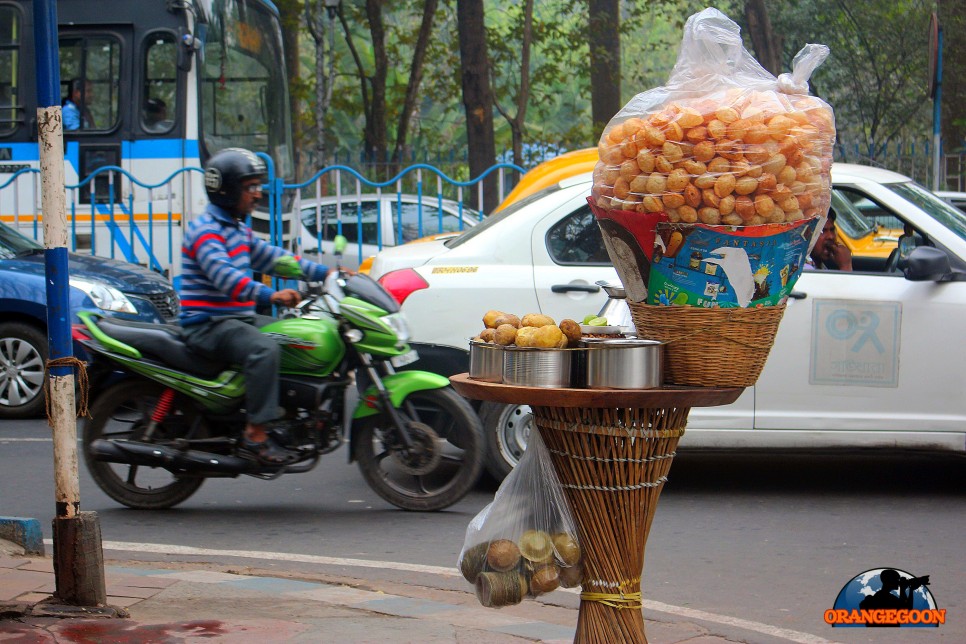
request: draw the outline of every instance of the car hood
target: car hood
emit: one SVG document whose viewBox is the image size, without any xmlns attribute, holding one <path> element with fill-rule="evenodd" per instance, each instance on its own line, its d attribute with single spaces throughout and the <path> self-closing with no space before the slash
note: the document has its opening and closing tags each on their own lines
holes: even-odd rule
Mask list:
<svg viewBox="0 0 966 644">
<path fill-rule="evenodd" d="M 383 250 L 375 257 L 370 272 L 370 276 L 376 279 L 386 273 L 396 270 L 421 266 L 435 257 L 450 251 L 445 245 L 445 238 L 417 243 L 411 243 Z"/>
<path fill-rule="evenodd" d="M 92 256 L 68 253 L 68 270 L 70 277 L 87 279 L 111 285 L 125 293 L 147 295 L 169 292 L 172 288 L 170 282 L 160 274 L 131 263 Z M 14 271 L 21 274 L 45 276 L 45 261 L 43 249 L 39 249 L 34 253 L 0 261 L 0 269 Z"/>
</svg>

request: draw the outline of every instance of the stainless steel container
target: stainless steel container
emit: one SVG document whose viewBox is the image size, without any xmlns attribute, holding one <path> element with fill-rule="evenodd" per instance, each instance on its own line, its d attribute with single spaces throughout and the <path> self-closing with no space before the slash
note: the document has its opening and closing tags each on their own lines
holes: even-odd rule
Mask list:
<svg viewBox="0 0 966 644">
<path fill-rule="evenodd" d="M 657 341 L 632 338 L 608 339 L 586 338 L 581 343 L 587 348 L 586 359 L 586 386 L 590 388 L 645 389 L 660 387 L 663 381 L 663 343 Z"/>
<path fill-rule="evenodd" d="M 490 382 L 500 383 L 503 379 L 504 346 L 496 344 L 470 341 L 469 373 L 469 378 Z"/>
<path fill-rule="evenodd" d="M 539 387 L 569 387 L 571 383 L 571 366 L 574 350 L 570 349 L 535 348 L 510 346 L 505 348 L 503 367 L 503 383 L 508 385 Z"/>
</svg>

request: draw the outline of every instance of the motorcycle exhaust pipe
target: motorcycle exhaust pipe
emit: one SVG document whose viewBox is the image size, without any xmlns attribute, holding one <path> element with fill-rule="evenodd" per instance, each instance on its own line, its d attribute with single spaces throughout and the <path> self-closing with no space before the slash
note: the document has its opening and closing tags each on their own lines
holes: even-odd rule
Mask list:
<svg viewBox="0 0 966 644">
<path fill-rule="evenodd" d="M 162 468 L 175 473 L 196 473 L 243 474 L 254 468 L 252 461 L 237 457 L 194 450 L 181 451 L 165 446 L 120 439 L 109 440 L 99 439 L 92 442 L 88 449 L 92 457 L 97 461 Z"/>
</svg>

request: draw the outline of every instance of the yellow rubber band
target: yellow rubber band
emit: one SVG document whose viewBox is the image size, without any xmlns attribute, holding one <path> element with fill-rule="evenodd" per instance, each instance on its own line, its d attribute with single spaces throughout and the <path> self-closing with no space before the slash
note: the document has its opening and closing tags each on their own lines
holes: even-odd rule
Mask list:
<svg viewBox="0 0 966 644">
<path fill-rule="evenodd" d="M 582 592 L 579 597 L 583 601 L 590 601 L 597 602 L 616 609 L 642 609 L 642 597 L 641 592 L 617 594 L 589 592 Z"/>
</svg>

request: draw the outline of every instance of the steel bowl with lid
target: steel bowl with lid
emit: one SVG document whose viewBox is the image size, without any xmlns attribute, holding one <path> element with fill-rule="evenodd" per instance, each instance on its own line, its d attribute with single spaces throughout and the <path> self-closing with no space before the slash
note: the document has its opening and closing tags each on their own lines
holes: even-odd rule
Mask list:
<svg viewBox="0 0 966 644">
<path fill-rule="evenodd" d="M 660 387 L 663 382 L 663 343 L 653 340 L 633 338 L 584 338 L 580 344 L 587 349 L 585 357 L 586 365 L 586 388 L 645 389 Z"/>
</svg>

